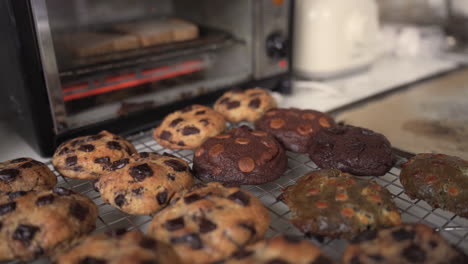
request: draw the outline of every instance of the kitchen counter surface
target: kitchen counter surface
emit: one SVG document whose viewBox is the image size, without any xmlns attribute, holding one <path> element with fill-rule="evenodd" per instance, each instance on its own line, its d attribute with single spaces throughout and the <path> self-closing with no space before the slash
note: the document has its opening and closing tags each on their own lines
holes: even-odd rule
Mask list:
<svg viewBox="0 0 468 264">
<path fill-rule="evenodd" d="M 448 58 L 441 59 L 431 58 L 416 58 L 406 59 L 391 57 L 387 57 L 378 61 L 367 71 L 342 79 L 323 82 L 318 85 L 300 81 L 293 84 L 293 94 L 287 96 L 277 95 L 280 107 L 288 107 L 309 108 L 321 111 L 329 111 L 351 103 L 392 89 L 399 86 L 410 83 L 423 78 L 453 69 L 457 68 L 458 64 L 457 60 Z M 36 153 L 12 128 L 8 126 L 8 120 L 2 119 L 0 123 L 0 161 L 8 160 L 19 157 L 29 157 L 43 161 L 47 160 Z"/>
</svg>

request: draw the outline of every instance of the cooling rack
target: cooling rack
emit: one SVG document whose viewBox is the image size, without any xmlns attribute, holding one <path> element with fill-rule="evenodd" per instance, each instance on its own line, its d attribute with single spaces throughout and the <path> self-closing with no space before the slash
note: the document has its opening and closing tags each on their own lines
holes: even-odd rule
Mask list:
<svg viewBox="0 0 468 264">
<path fill-rule="evenodd" d="M 373 180 L 390 191 L 396 204 L 400 211 L 403 222 L 419 222 L 427 224 L 436 229 L 452 244 L 457 246 L 468 254 L 468 220 L 446 211 L 439 209 L 434 209 L 425 202 L 417 199 L 413 200 L 406 195 L 399 180 L 400 165 L 406 161 L 404 158 L 399 158 L 395 166 L 386 175 L 378 177 L 359 177 L 364 179 Z M 320 169 L 305 155 L 288 152 L 288 168 L 282 177 L 275 181 L 266 184 L 254 186 L 242 186 L 243 189 L 257 196 L 268 209 L 272 221 L 266 234 L 267 238 L 282 233 L 294 236 L 303 237 L 304 235 L 289 223 L 290 213 L 289 208 L 276 198 L 282 193 L 283 188 L 295 183 L 298 178 L 311 171 Z M 47 164 L 58 176 L 58 186 L 68 188 L 88 196 L 95 202 L 99 209 L 99 215 L 95 232 L 99 233 L 118 228 L 137 229 L 145 232 L 152 217 L 128 215 L 105 203 L 100 197 L 99 193 L 94 190 L 92 181 L 66 178 L 57 173 L 49 160 Z M 156 152 L 161 154 L 165 152 L 172 154 L 187 161 L 192 165 L 193 150 L 171 150 L 163 148 L 151 137 L 152 131 L 144 131 L 126 138 L 134 144 L 138 152 Z M 338 260 L 341 256 L 347 244 L 347 240 L 309 237 L 312 242 L 322 248 L 326 254 Z M 36 264 L 49 263 L 44 258 L 32 263 Z M 11 264 L 20 262 L 9 262 Z"/>
</svg>

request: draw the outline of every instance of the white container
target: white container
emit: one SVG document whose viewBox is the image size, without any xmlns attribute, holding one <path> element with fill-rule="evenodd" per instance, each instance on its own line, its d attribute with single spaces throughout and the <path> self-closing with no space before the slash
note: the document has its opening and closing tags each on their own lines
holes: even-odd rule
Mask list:
<svg viewBox="0 0 468 264">
<path fill-rule="evenodd" d="M 369 66 L 375 59 L 377 55 L 378 31 L 379 26 L 378 17 L 378 9 L 375 0 L 297 0 L 295 9 L 293 69 L 297 75 L 308 78 L 315 79 L 331 78 L 350 73 Z"/>
</svg>

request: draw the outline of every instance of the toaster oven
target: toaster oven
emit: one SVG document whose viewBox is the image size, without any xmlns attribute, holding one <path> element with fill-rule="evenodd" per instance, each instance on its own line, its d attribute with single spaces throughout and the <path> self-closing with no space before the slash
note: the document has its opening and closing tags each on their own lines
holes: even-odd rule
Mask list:
<svg viewBox="0 0 468 264">
<path fill-rule="evenodd" d="M 64 140 L 85 133 L 93 133 L 104 128 L 116 133 L 132 133 L 154 125 L 169 112 L 192 103 L 209 104 L 227 88 L 259 86 L 288 93 L 290 72 L 290 48 L 292 12 L 292 0 L 201 0 L 195 1 L 185 0 L 7 0 L 0 3 L 0 25 L 3 36 L 2 61 L 2 79 L 6 96 L 18 116 L 16 120 L 23 135 L 43 155 L 50 155 L 58 144 Z"/>
</svg>

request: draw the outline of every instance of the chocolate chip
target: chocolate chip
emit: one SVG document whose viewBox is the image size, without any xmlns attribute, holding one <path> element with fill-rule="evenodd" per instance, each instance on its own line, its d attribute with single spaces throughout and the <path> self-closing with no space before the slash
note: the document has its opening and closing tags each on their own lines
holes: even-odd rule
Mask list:
<svg viewBox="0 0 468 264">
<path fill-rule="evenodd" d="M 413 231 L 408 231 L 403 228 L 401 229 L 396 230 L 391 233 L 393 238 L 397 241 L 409 240 L 413 240 L 415 236 L 415 232 Z"/>
<path fill-rule="evenodd" d="M 164 227 L 169 231 L 175 231 L 184 228 L 185 226 L 184 218 L 182 217 L 177 217 L 179 218 L 172 219 L 165 222 Z"/>
<path fill-rule="evenodd" d="M 199 200 L 203 199 L 203 197 L 202 197 L 198 194 L 194 194 L 184 197 L 184 201 L 186 204 L 190 204 Z"/>
<path fill-rule="evenodd" d="M 252 224 L 246 223 L 240 223 L 239 226 L 247 230 L 251 233 L 251 237 L 252 237 L 256 236 L 257 232 L 255 228 Z"/>
<path fill-rule="evenodd" d="M 148 158 L 149 156 L 149 152 L 142 152 L 138 154 L 140 157 L 141 158 Z"/>
<path fill-rule="evenodd" d="M 11 202 L 9 203 L 0 205 L 0 216 L 2 216 L 15 210 L 16 208 L 16 202 Z"/>
<path fill-rule="evenodd" d="M 206 126 L 210 123 L 208 119 L 202 119 L 198 121 L 203 124 L 205 126 Z"/>
<path fill-rule="evenodd" d="M 173 244 L 180 243 L 185 243 L 189 245 L 192 249 L 201 249 L 203 248 L 203 244 L 198 234 L 194 233 L 190 234 L 189 234 L 179 237 L 174 237 L 170 239 L 171 243 L 175 243 Z"/>
<path fill-rule="evenodd" d="M 134 166 L 129 169 L 129 173 L 132 178 L 139 182 L 143 181 L 145 178 L 153 176 L 153 172 L 154 173 L 151 167 L 146 163 L 145 163 L 135 166 Z"/>
<path fill-rule="evenodd" d="M 31 241 L 34 237 L 35 235 L 40 229 L 39 227 L 30 225 L 26 225 L 20 224 L 15 230 L 12 236 L 13 240 L 17 240 L 23 243 L 23 245 L 29 246 Z"/>
<path fill-rule="evenodd" d="M 8 193 L 8 194 L 10 201 L 11 201 L 17 198 L 18 197 L 26 195 L 29 192 L 23 191 L 15 191 L 17 192 L 12 192 Z"/>
<path fill-rule="evenodd" d="M 201 115 L 206 113 L 206 111 L 204 110 L 200 110 L 202 111 L 198 111 L 194 114 L 197 115 Z"/>
<path fill-rule="evenodd" d="M 175 181 L 175 178 L 177 176 L 171 173 L 167 173 L 166 175 L 170 180 Z"/>
<path fill-rule="evenodd" d="M 309 264 L 333 264 L 333 262 L 328 258 L 322 255 L 319 255 L 314 261 Z"/>
<path fill-rule="evenodd" d="M 164 151 L 163 156 L 169 157 L 176 158 L 177 158 L 175 155 L 165 152 Z"/>
<path fill-rule="evenodd" d="M 136 195 L 141 195 L 142 193 L 144 188 L 142 187 L 138 187 L 140 188 L 132 189 L 132 193 L 134 193 Z"/>
<path fill-rule="evenodd" d="M 353 256 L 350 261 L 350 264 L 361 264 L 361 261 L 360 261 L 358 256 Z"/>
<path fill-rule="evenodd" d="M 109 231 L 105 232 L 105 234 L 111 237 L 119 237 L 125 234 L 126 232 L 127 234 L 127 229 L 123 228 L 119 228 L 117 229 L 113 229 Z"/>
<path fill-rule="evenodd" d="M 402 252 L 402 256 L 411 262 L 415 262 L 424 263 L 426 259 L 426 253 L 422 248 L 417 245 L 412 244 L 404 249 Z"/>
<path fill-rule="evenodd" d="M 226 97 L 224 98 L 218 103 L 223 104 L 227 104 L 229 102 L 229 98 Z"/>
<path fill-rule="evenodd" d="M 185 136 L 196 134 L 199 134 L 200 133 L 200 129 L 196 128 L 198 127 L 191 126 L 187 126 L 183 128 L 182 133 Z"/>
<path fill-rule="evenodd" d="M 240 106 L 240 102 L 238 101 L 231 101 L 227 103 L 227 109 L 229 110 L 237 108 Z"/>
<path fill-rule="evenodd" d="M 87 137 L 85 141 L 87 142 L 92 141 L 98 140 L 104 137 L 104 135 L 95 135 Z"/>
<path fill-rule="evenodd" d="M 3 227 L 3 223 L 1 221 L 0 224 L 0 232 L 2 228 Z"/>
<path fill-rule="evenodd" d="M 184 141 L 181 141 L 177 142 L 178 147 L 179 146 L 183 146 L 181 147 L 185 146 L 185 145 Z"/>
<path fill-rule="evenodd" d="M 125 204 L 126 200 L 125 195 L 121 194 L 117 195 L 114 199 L 115 204 L 120 207 L 121 207 Z"/>
<path fill-rule="evenodd" d="M 294 236 L 289 235 L 285 235 L 283 236 L 286 241 L 293 244 L 297 244 L 301 242 L 302 240 L 301 238 Z"/>
<path fill-rule="evenodd" d="M 73 171 L 78 171 L 76 172 L 83 171 L 83 167 L 81 166 L 77 166 L 73 168 Z"/>
<path fill-rule="evenodd" d="M 160 134 L 160 138 L 163 140 L 168 140 L 172 137 L 172 133 L 168 131 L 165 130 Z"/>
<path fill-rule="evenodd" d="M 65 147 L 57 154 L 62 155 L 70 153 L 74 153 L 74 150 L 69 149 L 68 147 Z"/>
<path fill-rule="evenodd" d="M 9 162 L 11 163 L 18 163 L 27 161 L 29 159 L 23 158 L 16 158 L 18 159 L 14 159 Z"/>
<path fill-rule="evenodd" d="M 77 163 L 77 161 L 78 157 L 76 156 L 70 156 L 72 157 L 67 157 L 65 160 L 66 165 L 70 167 L 76 165 Z"/>
<path fill-rule="evenodd" d="M 139 242 L 139 246 L 146 249 L 155 249 L 157 246 L 157 241 L 153 239 L 148 237 L 145 237 Z"/>
<path fill-rule="evenodd" d="M 84 140 L 80 139 L 81 140 L 75 140 L 71 142 L 71 144 L 73 147 L 77 147 L 75 146 L 82 143 L 84 143 Z"/>
<path fill-rule="evenodd" d="M 107 262 L 106 260 L 92 257 L 87 256 L 87 257 L 84 258 L 79 261 L 79 264 L 106 264 Z"/>
<path fill-rule="evenodd" d="M 53 192 L 61 196 L 68 196 L 72 194 L 73 192 L 70 190 L 66 189 L 62 187 L 55 187 L 53 190 Z"/>
<path fill-rule="evenodd" d="M 248 257 L 252 255 L 253 255 L 254 252 L 253 251 L 249 251 L 242 249 L 237 251 L 232 254 L 232 258 L 237 259 L 235 260 L 240 260 Z"/>
<path fill-rule="evenodd" d="M 429 244 L 431 248 L 434 248 L 438 246 L 438 245 L 437 241 L 432 240 L 428 242 L 430 243 Z"/>
<path fill-rule="evenodd" d="M 55 198 L 53 194 L 49 194 L 49 195 L 42 196 L 37 199 L 36 201 L 36 205 L 38 206 L 42 206 L 47 205 L 53 203 L 53 202 Z"/>
<path fill-rule="evenodd" d="M 0 180 L 6 183 L 9 183 L 15 180 L 18 175 L 19 175 L 20 171 L 16 169 L 5 169 L 0 171 Z"/>
<path fill-rule="evenodd" d="M 279 258 L 274 258 L 276 259 L 271 260 L 265 263 L 268 264 L 288 264 L 290 263 L 286 261 Z"/>
<path fill-rule="evenodd" d="M 178 125 L 180 122 L 184 121 L 184 119 L 182 118 L 176 118 L 178 119 L 174 119 L 169 125 L 170 127 L 174 127 Z"/>
<path fill-rule="evenodd" d="M 21 165 L 20 168 L 27 169 L 27 168 L 31 168 L 35 165 L 36 165 L 34 162 L 30 161 L 31 162 L 27 162 Z"/>
<path fill-rule="evenodd" d="M 83 221 L 85 220 L 87 215 L 89 212 L 88 208 L 83 206 L 81 203 L 75 201 L 70 207 L 69 212 L 72 216 L 81 221 Z"/>
<path fill-rule="evenodd" d="M 358 235 L 350 241 L 352 244 L 356 244 L 364 242 L 371 240 L 374 240 L 377 236 L 377 231 L 375 230 L 366 230 Z"/>
<path fill-rule="evenodd" d="M 368 255 L 369 258 L 377 262 L 381 262 L 385 259 L 382 255 L 378 254 L 374 254 L 372 255 Z"/>
<path fill-rule="evenodd" d="M 94 163 L 101 164 L 109 164 L 110 162 L 110 157 L 106 156 L 104 157 L 96 158 L 94 161 Z"/>
<path fill-rule="evenodd" d="M 188 106 L 184 108 L 181 110 L 179 110 L 183 113 L 186 113 L 192 111 L 193 109 L 193 105 L 189 105 L 191 106 Z"/>
<path fill-rule="evenodd" d="M 181 161 L 173 159 L 169 159 L 171 160 L 165 160 L 164 163 L 165 164 L 173 168 L 175 171 L 180 172 L 186 171 L 188 169 L 186 165 L 181 162 Z"/>
<path fill-rule="evenodd" d="M 86 145 L 82 145 L 77 149 L 84 152 L 91 152 L 95 150 L 95 146 L 91 144 L 84 144 Z"/>
<path fill-rule="evenodd" d="M 208 233 L 216 229 L 217 227 L 217 225 L 211 221 L 205 218 L 201 218 L 201 220 L 199 224 L 199 227 L 200 233 L 205 234 L 203 233 Z"/>
<path fill-rule="evenodd" d="M 168 194 L 167 190 L 164 190 L 164 191 L 157 194 L 156 198 L 159 204 L 162 205 L 166 203 L 168 198 Z"/>
<path fill-rule="evenodd" d="M 127 158 L 126 158 L 119 160 L 115 161 L 109 166 L 108 167 L 109 170 L 114 171 L 118 169 L 122 169 L 123 168 L 129 163 L 129 159 Z"/>
<path fill-rule="evenodd" d="M 250 197 L 248 195 L 241 191 L 238 191 L 228 196 L 227 198 L 234 201 L 235 202 L 243 206 L 248 206 L 250 201 Z"/>
<path fill-rule="evenodd" d="M 121 150 L 122 148 L 121 144 L 119 142 L 115 141 L 110 141 L 106 143 L 107 148 L 111 149 L 112 150 Z"/>
<path fill-rule="evenodd" d="M 253 109 L 258 109 L 261 103 L 260 99 L 258 98 L 256 98 L 250 101 L 248 106 Z"/>
</svg>

